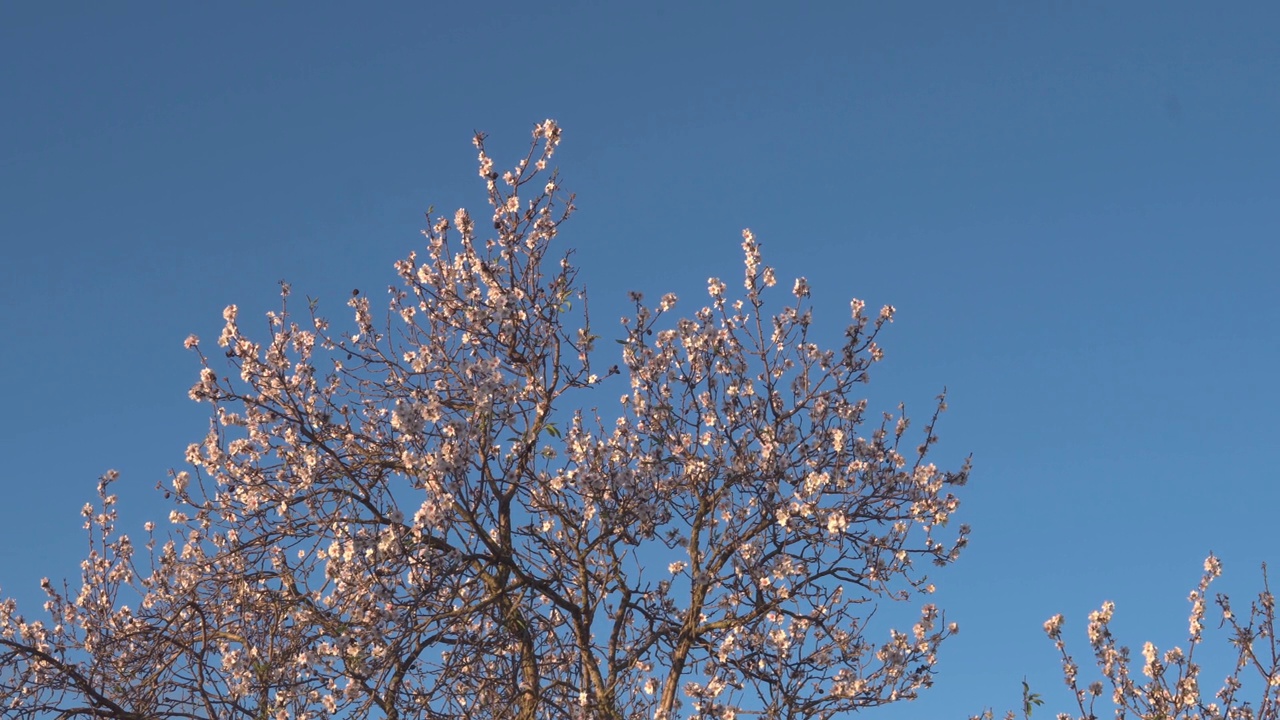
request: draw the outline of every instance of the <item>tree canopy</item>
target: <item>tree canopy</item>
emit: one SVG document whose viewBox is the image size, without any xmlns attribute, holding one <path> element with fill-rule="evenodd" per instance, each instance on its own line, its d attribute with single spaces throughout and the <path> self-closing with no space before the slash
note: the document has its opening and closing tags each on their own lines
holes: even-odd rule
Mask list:
<svg viewBox="0 0 1280 720">
<path fill-rule="evenodd" d="M 707 717 L 821 718 L 908 698 L 931 682 L 939 646 L 957 628 L 924 599 L 914 624 L 872 634 L 869 622 L 879 603 L 917 599 L 934 591 L 924 569 L 956 560 L 968 528 L 948 528 L 969 469 L 941 470 L 927 460 L 942 399 L 921 432 L 910 432 L 906 415 L 874 414 L 856 394 L 882 353 L 876 338 L 894 314 L 891 305 L 871 314 L 855 299 L 844 338 L 832 349 L 815 342 L 808 284 L 803 277 L 781 288 L 751 232 L 744 232 L 745 271 L 740 294 L 712 277 L 705 303 L 681 317 L 674 293 L 652 303 L 632 292 L 634 310 L 612 337 L 594 324 L 570 253 L 556 249 L 557 235 L 575 207 L 550 164 L 562 130 L 551 120 L 537 125 L 527 156 L 501 173 L 475 136 L 490 212 L 431 217 L 423 251 L 399 260 L 385 315 L 360 293 L 349 299 L 355 323 L 336 331 L 313 300 L 300 310 L 288 284 L 261 340 L 245 334 L 236 305 L 227 307 L 216 353 L 194 336 L 186 341 L 203 364 L 189 397 L 211 407 L 211 427 L 162 490 L 173 504 L 166 530 L 148 523 L 142 552 L 119 527 L 110 473 L 83 514 L 92 544 L 78 586 L 45 582 L 47 618 L 26 619 L 11 600 L 0 601 L 0 701 L 11 718 L 652 718 Z"/>
</svg>

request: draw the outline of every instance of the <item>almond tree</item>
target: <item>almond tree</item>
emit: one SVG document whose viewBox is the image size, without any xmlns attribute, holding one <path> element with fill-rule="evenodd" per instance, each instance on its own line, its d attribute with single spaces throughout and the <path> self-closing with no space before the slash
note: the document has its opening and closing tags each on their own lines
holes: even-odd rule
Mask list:
<svg viewBox="0 0 1280 720">
<path fill-rule="evenodd" d="M 1229 643 L 1233 647 L 1234 665 L 1222 681 L 1202 689 L 1202 657 L 1196 653 L 1203 644 L 1210 584 L 1222 574 L 1221 560 L 1211 554 L 1205 561 L 1203 577 L 1188 598 L 1191 605 L 1186 650 L 1177 646 L 1162 652 L 1151 642 L 1144 642 L 1140 667 L 1128 647 L 1119 644 L 1110 626 L 1117 608 L 1110 600 L 1089 615 L 1086 630 L 1095 666 L 1102 679 L 1082 684 L 1078 663 L 1065 647 L 1063 614 L 1054 615 L 1043 627 L 1060 655 L 1064 679 L 1073 697 L 1077 712 L 1056 714 L 1057 720 L 1098 720 L 1100 700 L 1109 707 L 1104 715 L 1124 720 L 1280 720 L 1280 652 L 1275 633 L 1275 600 L 1263 565 L 1263 588 L 1244 616 L 1237 614 L 1228 595 L 1219 593 L 1215 600 L 1220 627 L 1229 630 Z M 1022 716 L 1027 719 L 1043 700 L 1024 683 Z M 989 711 L 970 720 L 992 720 L 994 714 Z M 1008 712 L 1005 720 L 1015 720 L 1015 713 Z"/>
<path fill-rule="evenodd" d="M 570 255 L 551 256 L 555 236 L 575 207 L 548 166 L 562 131 L 549 120 L 536 127 L 528 155 L 502 174 L 475 138 L 492 213 L 481 230 L 467 211 L 430 219 L 425 251 L 400 260 L 385 317 L 359 293 L 350 299 L 355 325 L 339 333 L 310 306 L 300 314 L 286 284 L 263 341 L 250 340 L 231 305 L 217 344 L 234 371 L 224 376 L 195 336 L 186 341 L 203 363 L 190 397 L 212 407 L 211 429 L 162 490 L 174 503 L 168 532 L 147 525 L 146 561 L 119 531 L 110 474 L 100 484 L 100 504 L 84 509 L 92 547 L 78 589 L 45 583 L 47 620 L 26 620 L 9 600 L 0 605 L 0 699 L 9 718 L 654 718 L 709 717 L 820 718 L 909 698 L 930 683 L 940 643 L 956 629 L 929 603 L 911 627 L 870 632 L 877 601 L 905 601 L 933 591 L 920 565 L 951 563 L 965 543 L 968 528 L 940 536 L 959 502 L 951 493 L 968 471 L 944 472 L 926 461 L 942 400 L 913 447 L 905 415 L 864 427 L 866 404 L 853 395 L 882 353 L 875 340 L 894 308 L 870 318 L 856 299 L 841 346 L 827 350 L 814 343 L 808 284 L 800 278 L 776 313 L 763 306 L 776 281 L 750 232 L 744 232 L 745 293 L 737 300 L 713 277 L 706 306 L 677 321 L 672 293 L 650 306 L 638 293 L 615 346 L 596 335 Z"/>
</svg>

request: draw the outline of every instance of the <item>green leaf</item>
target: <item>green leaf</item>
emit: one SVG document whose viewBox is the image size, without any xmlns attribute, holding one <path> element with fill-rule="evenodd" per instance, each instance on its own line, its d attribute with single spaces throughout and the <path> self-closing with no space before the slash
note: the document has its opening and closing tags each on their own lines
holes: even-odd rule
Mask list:
<svg viewBox="0 0 1280 720">
<path fill-rule="evenodd" d="M 1031 692 L 1029 684 L 1024 677 L 1022 683 L 1023 689 L 1024 717 L 1029 719 L 1032 714 L 1032 710 L 1034 706 L 1040 706 L 1045 703 L 1039 694 Z"/>
</svg>

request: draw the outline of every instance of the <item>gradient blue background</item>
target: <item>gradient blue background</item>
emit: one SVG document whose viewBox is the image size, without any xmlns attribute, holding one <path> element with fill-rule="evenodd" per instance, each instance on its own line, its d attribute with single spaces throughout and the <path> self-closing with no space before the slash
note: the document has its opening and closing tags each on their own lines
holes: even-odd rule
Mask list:
<svg viewBox="0 0 1280 720">
<path fill-rule="evenodd" d="M 535 123 L 552 116 L 566 129 L 559 164 L 582 209 L 562 237 L 582 266 L 598 323 L 623 314 L 626 289 L 680 292 L 686 312 L 702 302 L 707 276 L 740 279 L 740 228 L 753 227 L 781 277 L 809 276 L 820 322 L 834 343 L 853 295 L 900 309 L 868 394 L 884 410 L 903 400 L 921 416 L 944 384 L 951 392 L 938 458 L 951 466 L 972 451 L 976 469 L 960 515 L 975 528 L 971 548 L 954 569 L 938 574 L 939 601 L 963 631 L 944 651 L 937 686 L 912 705 L 872 712 L 877 718 L 955 717 L 1016 704 L 1023 675 L 1061 711 L 1060 671 L 1039 625 L 1054 612 L 1068 613 L 1068 636 L 1082 649 L 1084 615 L 1106 598 L 1117 601 L 1123 640 L 1184 641 L 1187 594 L 1209 549 L 1225 560 L 1224 587 L 1246 596 L 1260 587 L 1259 562 L 1278 559 L 1276 539 L 1280 265 L 1280 6 L 1273 3 L 751 3 L 488 3 L 391 5 L 0 4 L 0 386 L 0 587 L 36 615 L 40 576 L 75 576 L 85 545 L 78 514 L 102 471 L 119 468 L 127 531 L 168 513 L 151 488 L 206 429 L 207 411 L 185 398 L 198 364 L 180 345 L 190 331 L 215 339 L 224 305 L 238 302 L 244 328 L 275 306 L 279 278 L 342 320 L 351 287 L 377 292 L 395 279 L 390 264 L 419 244 L 424 210 L 483 206 L 470 135 L 483 129 L 501 166 L 513 161 Z"/>
</svg>

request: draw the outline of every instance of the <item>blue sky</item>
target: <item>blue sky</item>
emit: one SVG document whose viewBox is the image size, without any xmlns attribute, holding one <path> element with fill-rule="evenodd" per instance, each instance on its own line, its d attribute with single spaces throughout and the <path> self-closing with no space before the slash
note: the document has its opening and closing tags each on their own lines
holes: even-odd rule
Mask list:
<svg viewBox="0 0 1280 720">
<path fill-rule="evenodd" d="M 700 297 L 708 276 L 739 277 L 741 228 L 751 226 L 782 277 L 809 277 L 819 320 L 836 340 L 852 296 L 899 308 L 868 395 L 886 411 L 902 400 L 921 414 L 944 385 L 951 391 L 938 457 L 952 466 L 972 452 L 976 468 L 961 513 L 975 530 L 968 554 L 938 578 L 940 603 L 963 630 L 943 655 L 937 686 L 915 705 L 873 712 L 876 717 L 963 717 L 986 706 L 1012 707 L 1023 675 L 1055 700 L 1061 680 L 1041 623 L 1054 612 L 1068 613 L 1068 636 L 1082 648 L 1084 614 L 1112 598 L 1124 640 L 1183 641 L 1188 592 L 1211 549 L 1227 564 L 1223 587 L 1245 595 L 1259 588 L 1259 562 L 1276 557 L 1278 385 L 1280 166 L 1280 7 L 1272 3 L 814 3 L 799 9 L 779 3 L 494 3 L 344 5 L 6 4 L 0 8 L 0 240 L 0 393 L 10 406 L 0 419 L 0 588 L 35 607 L 40 576 L 75 576 L 84 545 L 77 513 L 102 471 L 120 469 L 127 525 L 163 514 L 151 489 L 206 427 L 206 411 L 185 398 L 198 366 L 180 344 L 189 332 L 216 337 L 223 306 L 237 302 L 246 327 L 276 304 L 277 279 L 325 302 L 336 319 L 351 288 L 380 289 L 395 280 L 389 264 L 417 246 L 425 209 L 482 205 L 470 135 L 485 130 L 499 164 L 523 148 L 534 123 L 551 116 L 566 129 L 558 164 L 581 209 L 562 237 L 582 266 L 597 319 L 622 315 L 626 289 Z"/>
</svg>

